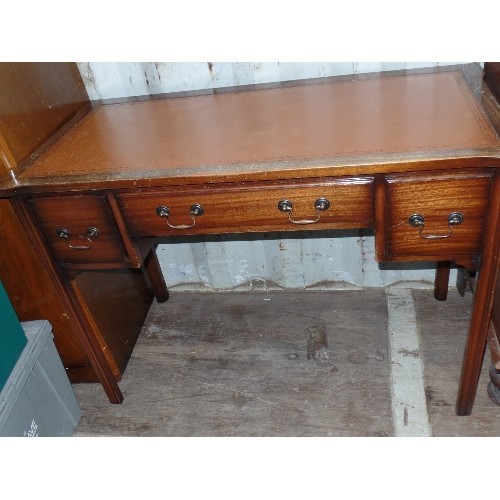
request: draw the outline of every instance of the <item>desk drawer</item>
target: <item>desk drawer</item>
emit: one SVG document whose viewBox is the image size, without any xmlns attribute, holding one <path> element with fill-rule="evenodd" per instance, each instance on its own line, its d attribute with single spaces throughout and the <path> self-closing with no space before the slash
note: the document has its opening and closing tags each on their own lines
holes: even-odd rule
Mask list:
<svg viewBox="0 0 500 500">
<path fill-rule="evenodd" d="M 63 195 L 47 197 L 33 197 L 28 199 L 29 205 L 55 259 L 60 263 L 76 264 L 95 263 L 122 263 L 127 261 L 126 253 L 112 213 L 105 195 Z"/>
<path fill-rule="evenodd" d="M 460 174 L 404 175 L 387 176 L 385 182 L 385 246 L 386 254 L 393 257 L 404 256 L 437 257 L 475 255 L 480 252 L 489 197 L 491 176 L 491 172 L 473 172 Z"/>
<path fill-rule="evenodd" d="M 211 233 L 311 229 L 368 227 L 372 225 L 373 209 L 372 178 L 323 179 L 320 183 L 301 181 L 294 183 L 253 183 L 230 185 L 207 186 L 206 189 L 183 187 L 175 189 L 120 193 L 116 197 L 126 225 L 132 236 L 158 236 L 170 234 L 204 234 Z M 281 201 L 281 210 L 277 207 Z"/>
</svg>

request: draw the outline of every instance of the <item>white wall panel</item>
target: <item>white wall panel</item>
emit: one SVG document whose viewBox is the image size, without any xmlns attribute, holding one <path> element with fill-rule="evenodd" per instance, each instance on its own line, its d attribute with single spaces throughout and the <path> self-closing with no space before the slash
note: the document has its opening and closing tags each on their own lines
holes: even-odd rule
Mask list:
<svg viewBox="0 0 500 500">
<path fill-rule="evenodd" d="M 317 232 L 305 231 L 299 239 L 296 233 L 270 234 L 243 236 L 236 235 L 199 237 L 165 240 L 158 248 L 158 258 L 168 286 L 186 289 L 222 290 L 227 289 L 316 288 L 369 287 L 394 284 L 430 286 L 434 278 L 434 270 L 423 265 L 379 265 L 375 262 L 374 236 L 362 231 Z M 456 63 L 418 62 L 343 62 L 339 63 L 327 62 L 286 63 L 270 62 L 136 62 L 104 63 L 78 62 L 90 99 L 104 99 L 281 81 L 436 66 Z M 456 273 L 452 273 L 450 281 L 456 280 Z"/>
<path fill-rule="evenodd" d="M 292 80 L 308 78 L 344 75 L 445 65 L 454 63 L 420 62 L 391 62 L 387 63 L 375 62 L 343 62 L 339 63 L 323 62 L 307 62 L 303 63 L 289 62 L 282 63 L 274 62 L 150 62 L 108 62 L 82 62 L 78 65 L 91 99 L 104 99 L 212 88 Z"/>
<path fill-rule="evenodd" d="M 304 231 L 301 239 L 295 234 L 269 234 L 253 235 L 243 238 L 235 235 L 198 237 L 166 240 L 158 248 L 158 256 L 167 284 L 184 289 L 200 289 L 211 290 L 240 289 L 244 290 L 286 288 L 319 288 L 323 289 L 384 286 L 400 282 L 413 285 L 431 286 L 434 278 L 434 269 L 425 264 L 377 264 L 374 258 L 374 238 L 357 231 L 320 232 Z M 457 277 L 452 272 L 452 281 Z"/>
</svg>

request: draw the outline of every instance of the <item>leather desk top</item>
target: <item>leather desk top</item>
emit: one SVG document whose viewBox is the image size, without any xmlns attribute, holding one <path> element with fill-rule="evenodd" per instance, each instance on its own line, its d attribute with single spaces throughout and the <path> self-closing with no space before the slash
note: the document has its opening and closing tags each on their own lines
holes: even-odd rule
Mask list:
<svg viewBox="0 0 500 500">
<path fill-rule="evenodd" d="M 36 179 L 98 176 L 102 178 L 173 177 L 204 175 L 218 176 L 236 171 L 266 172 L 289 166 L 341 165 L 347 157 L 351 163 L 361 165 L 373 157 L 398 158 L 402 155 L 459 152 L 494 151 L 493 157 L 498 158 L 499 138 L 459 72 L 441 73 L 353 80 L 228 93 L 104 105 L 95 108 L 71 129 L 43 155 L 19 176 L 20 183 L 36 184 Z"/>
</svg>

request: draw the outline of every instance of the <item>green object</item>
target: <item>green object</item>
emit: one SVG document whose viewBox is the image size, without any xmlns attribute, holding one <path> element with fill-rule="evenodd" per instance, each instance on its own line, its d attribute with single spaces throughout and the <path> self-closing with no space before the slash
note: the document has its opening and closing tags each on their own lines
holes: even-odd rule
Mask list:
<svg viewBox="0 0 500 500">
<path fill-rule="evenodd" d="M 27 343 L 27 338 L 15 312 L 4 288 L 0 281 L 0 390 L 3 388 L 23 350 Z"/>
</svg>

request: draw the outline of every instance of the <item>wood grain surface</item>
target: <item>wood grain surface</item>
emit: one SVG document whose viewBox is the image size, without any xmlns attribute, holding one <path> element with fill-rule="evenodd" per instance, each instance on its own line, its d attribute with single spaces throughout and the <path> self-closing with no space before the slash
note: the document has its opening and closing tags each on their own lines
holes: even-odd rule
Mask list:
<svg viewBox="0 0 500 500">
<path fill-rule="evenodd" d="M 181 189 L 151 190 L 141 190 L 141 192 L 118 193 L 117 198 L 123 217 L 131 235 L 136 236 L 197 234 L 304 229 L 305 225 L 291 223 L 287 213 L 279 210 L 278 205 L 281 200 L 289 200 L 292 204 L 292 220 L 319 220 L 306 225 L 308 229 L 343 228 L 368 227 L 372 225 L 372 189 L 373 177 L 359 178 L 318 179 L 314 181 L 289 183 L 244 183 L 232 185 L 212 185 L 201 188 L 197 186 L 185 186 Z M 176 230 L 168 226 L 166 219 L 158 216 L 155 209 L 162 206 L 168 207 L 170 214 L 168 221 L 172 225 L 194 225 L 187 229 Z M 317 212 L 315 208 L 316 200 L 324 198 L 330 202 L 330 207 L 326 211 Z M 203 207 L 203 215 L 191 219 L 190 214 L 190 207 L 196 203 Z"/>
<path fill-rule="evenodd" d="M 466 418 L 455 416 L 455 405 L 463 350 L 465 345 L 468 324 L 472 303 L 472 294 L 462 297 L 455 291 L 450 291 L 446 302 L 436 302 L 430 291 L 414 290 L 413 294 L 420 333 L 426 387 L 427 405 L 434 436 L 498 436 L 500 432 L 500 422 L 498 418 L 498 407 L 491 402 L 485 390 L 489 381 L 488 371 L 491 361 L 487 355 L 483 364 L 472 415 Z"/>
<path fill-rule="evenodd" d="M 385 318 L 385 295 L 379 290 L 360 292 L 297 292 L 206 294 L 176 293 L 164 304 L 153 304 L 121 384 L 125 398 L 121 405 L 110 405 L 96 386 L 74 386 L 84 414 L 74 435 L 169 436 L 387 436 L 392 434 L 387 337 Z M 323 333 L 328 339 L 327 358 L 307 360 L 308 337 Z"/>
<path fill-rule="evenodd" d="M 105 195 L 79 195 L 48 197 L 33 197 L 28 199 L 28 203 L 47 242 L 56 260 L 60 263 L 127 263 L 127 255 L 115 221 Z M 89 240 L 86 235 L 88 228 L 96 227 L 99 232 L 98 236 Z M 57 231 L 62 228 L 67 230 L 69 234 L 67 239 L 59 237 Z"/>
<path fill-rule="evenodd" d="M 427 258 L 434 256 L 445 256 L 479 254 L 481 247 L 489 200 L 492 171 L 474 173 L 470 172 L 440 174 L 425 173 L 421 175 L 391 176 L 386 177 L 386 215 L 384 219 L 386 240 L 385 247 L 388 257 L 415 256 L 423 256 Z M 421 237 L 419 230 L 408 223 L 409 217 L 415 214 L 422 215 L 426 221 Z M 448 216 L 456 211 L 463 215 L 463 222 L 449 229 Z M 426 239 L 422 236 L 445 236 L 452 233 L 448 238 L 438 239 Z"/>
<path fill-rule="evenodd" d="M 16 215 L 8 200 L 0 199 L 0 279 L 3 283 L 18 316 L 21 321 L 30 321 L 42 318 L 49 320 L 53 328 L 54 338 L 55 343 L 64 365 L 69 371 L 83 367 L 90 367 L 90 362 L 76 334 L 74 320 L 69 314 L 59 296 L 59 291 L 52 281 L 52 276 L 39 257 L 39 252 L 32 244 Z"/>
<path fill-rule="evenodd" d="M 122 405 L 110 405 L 98 386 L 89 384 L 74 386 L 82 411 L 82 418 L 74 436 L 390 436 L 393 432 L 392 426 L 386 302 L 384 289 L 358 291 L 298 291 L 239 293 L 172 293 L 168 304 L 153 304 L 121 383 L 125 397 Z M 486 395 L 489 360 L 484 363 L 474 413 L 466 418 L 456 416 L 454 410 L 460 367 L 472 297 L 450 292 L 447 303 L 434 301 L 432 289 L 413 291 L 422 348 L 425 388 L 432 432 L 434 436 L 498 436 L 500 432 L 498 409 Z M 311 333 L 324 331 L 328 340 L 328 358 L 307 360 L 307 339 Z"/>
<path fill-rule="evenodd" d="M 5 171 L 13 170 L 16 174 L 20 172 L 20 165 L 46 141 L 52 137 L 82 109 L 89 101 L 85 88 L 76 63 L 64 62 L 45 63 L 41 62 L 24 63 L 18 62 L 1 62 L 0 67 L 0 161 Z"/>
</svg>

